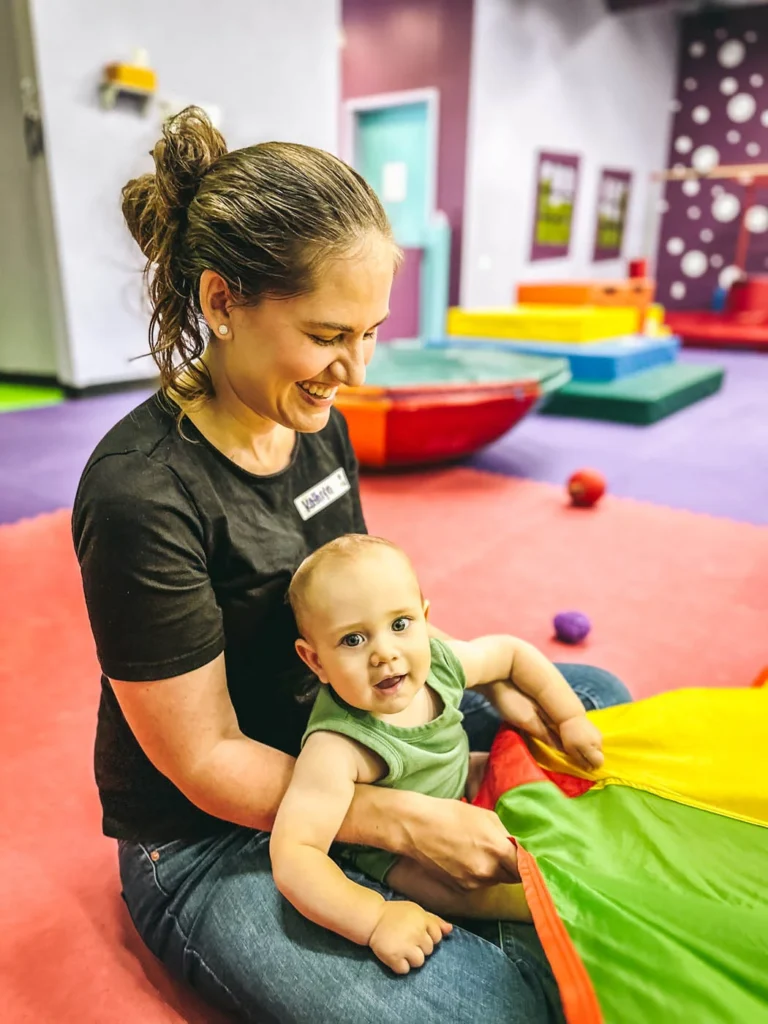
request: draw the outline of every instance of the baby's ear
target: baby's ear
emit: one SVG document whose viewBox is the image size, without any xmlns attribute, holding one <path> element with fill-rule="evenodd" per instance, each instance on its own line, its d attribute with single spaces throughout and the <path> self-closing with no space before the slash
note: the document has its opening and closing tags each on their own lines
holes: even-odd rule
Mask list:
<svg viewBox="0 0 768 1024">
<path fill-rule="evenodd" d="M 295 648 L 299 656 L 312 672 L 317 676 L 321 683 L 328 683 L 328 678 L 323 669 L 316 650 L 303 638 L 300 638 L 295 641 Z"/>
<path fill-rule="evenodd" d="M 428 620 L 429 616 L 430 607 L 430 603 L 428 599 L 423 599 L 423 611 L 425 620 Z"/>
</svg>

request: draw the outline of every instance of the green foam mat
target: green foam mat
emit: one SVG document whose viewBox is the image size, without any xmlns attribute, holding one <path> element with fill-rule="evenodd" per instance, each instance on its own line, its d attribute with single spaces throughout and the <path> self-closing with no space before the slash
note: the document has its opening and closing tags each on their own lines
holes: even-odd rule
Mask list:
<svg viewBox="0 0 768 1024">
<path fill-rule="evenodd" d="M 645 425 L 656 422 L 718 391 L 722 384 L 725 370 L 719 367 L 673 363 L 660 366 L 623 378 L 608 382 L 571 382 L 553 395 L 542 412 L 546 414 L 605 420 Z"/>
<path fill-rule="evenodd" d="M 65 396 L 60 388 L 4 383 L 0 383 L 0 413 L 54 405 L 64 400 Z"/>
</svg>

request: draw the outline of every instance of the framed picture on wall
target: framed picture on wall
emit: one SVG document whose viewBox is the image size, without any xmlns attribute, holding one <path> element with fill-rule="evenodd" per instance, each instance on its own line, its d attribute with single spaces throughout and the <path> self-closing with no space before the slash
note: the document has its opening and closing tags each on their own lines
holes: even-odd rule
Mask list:
<svg viewBox="0 0 768 1024">
<path fill-rule="evenodd" d="M 621 256 L 632 182 L 632 173 L 627 171 L 604 168 L 601 173 L 598 193 L 595 242 L 593 259 L 597 261 L 615 259 Z"/>
<path fill-rule="evenodd" d="M 531 261 L 565 257 L 569 254 L 571 240 L 573 216 L 577 195 L 579 176 L 580 157 L 575 155 L 540 151 L 537 156 L 535 211 L 531 256 Z"/>
</svg>

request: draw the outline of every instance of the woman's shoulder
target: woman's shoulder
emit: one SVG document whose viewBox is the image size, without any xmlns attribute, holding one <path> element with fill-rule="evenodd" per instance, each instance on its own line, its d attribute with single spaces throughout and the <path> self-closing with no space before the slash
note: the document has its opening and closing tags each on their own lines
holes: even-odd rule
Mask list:
<svg viewBox="0 0 768 1024">
<path fill-rule="evenodd" d="M 166 406 L 158 395 L 153 395 L 133 410 L 107 432 L 91 454 L 82 473 L 75 501 L 75 511 L 84 504 L 95 501 L 133 505 L 148 500 L 157 500 L 168 487 L 175 490 L 178 486 L 170 467 L 169 449 L 174 447 L 177 432 L 176 419 L 172 409 Z"/>
</svg>

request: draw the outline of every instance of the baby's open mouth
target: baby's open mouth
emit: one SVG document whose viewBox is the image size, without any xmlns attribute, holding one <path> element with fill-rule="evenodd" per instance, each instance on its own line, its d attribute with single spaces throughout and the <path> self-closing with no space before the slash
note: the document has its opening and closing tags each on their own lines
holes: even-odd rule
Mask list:
<svg viewBox="0 0 768 1024">
<path fill-rule="evenodd" d="M 384 691 L 393 689 L 403 681 L 405 677 L 404 675 L 396 675 L 398 676 L 387 677 L 376 684 L 376 688 Z"/>
</svg>

